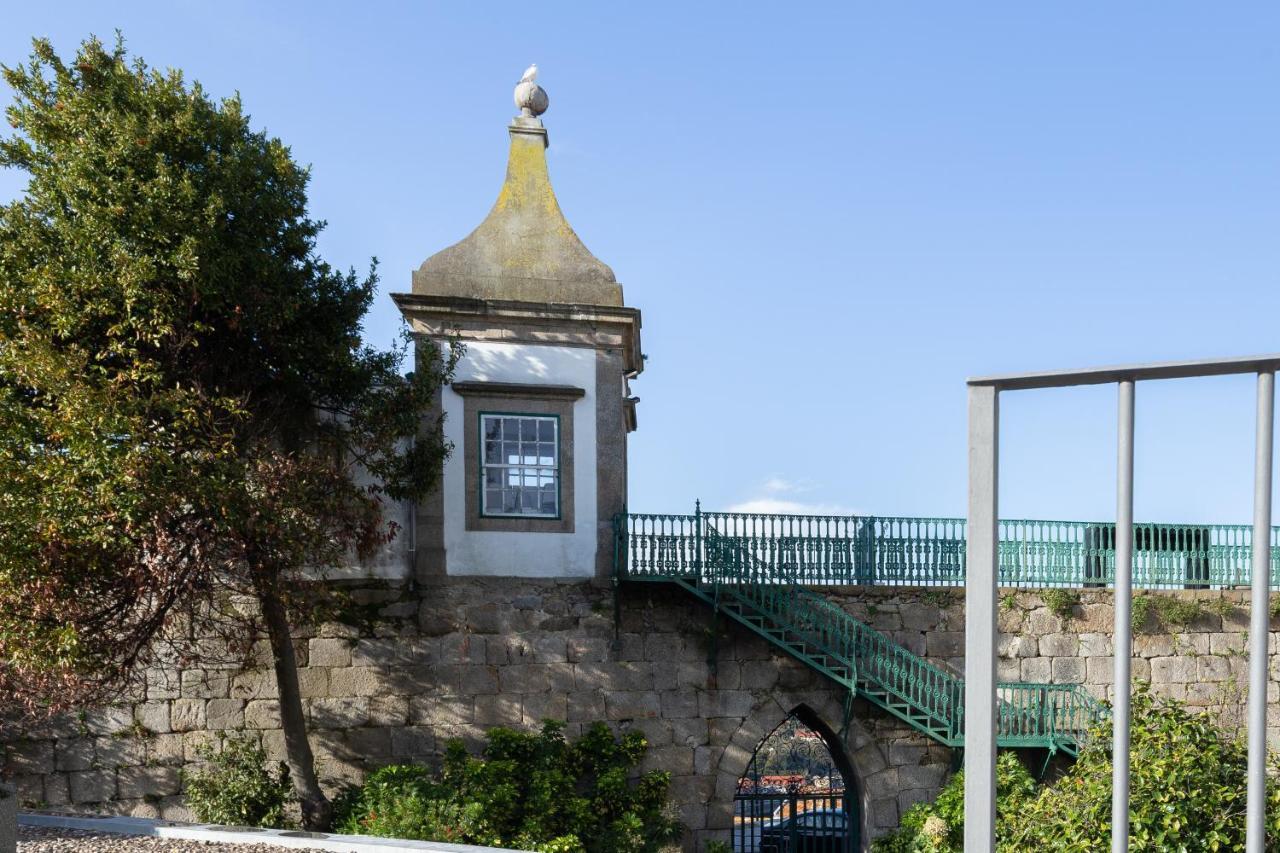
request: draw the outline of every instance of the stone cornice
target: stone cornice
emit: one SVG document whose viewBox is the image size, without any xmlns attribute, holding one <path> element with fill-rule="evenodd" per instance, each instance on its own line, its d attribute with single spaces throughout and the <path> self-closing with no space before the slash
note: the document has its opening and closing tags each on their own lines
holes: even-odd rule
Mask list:
<svg viewBox="0 0 1280 853">
<path fill-rule="evenodd" d="M 585 390 L 574 386 L 525 383 L 478 381 L 461 381 L 452 383 L 451 388 L 457 393 L 464 396 L 511 397 L 549 399 L 578 399 L 585 396 Z"/>
<path fill-rule="evenodd" d="M 621 337 L 624 362 L 628 375 L 640 374 L 644 366 L 640 343 L 641 311 L 633 307 L 559 303 L 546 303 L 419 294 L 398 293 L 391 296 L 407 320 L 428 327 L 428 334 L 446 334 L 455 329 L 464 340 L 468 337 L 466 327 L 478 324 L 491 324 L 495 326 L 588 333 L 608 332 Z M 553 343 L 551 339 L 538 336 L 530 342 Z M 597 347 L 608 346 L 602 343 L 589 343 Z"/>
</svg>

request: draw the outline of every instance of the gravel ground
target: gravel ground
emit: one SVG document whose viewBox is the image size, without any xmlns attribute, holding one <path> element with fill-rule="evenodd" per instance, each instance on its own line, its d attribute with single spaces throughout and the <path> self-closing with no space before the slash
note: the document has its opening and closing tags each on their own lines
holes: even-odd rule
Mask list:
<svg viewBox="0 0 1280 853">
<path fill-rule="evenodd" d="M 130 851 L 146 851 L 150 853 L 263 853 L 288 849 L 293 853 L 300 853 L 299 848 L 284 848 L 267 844 L 235 844 L 108 834 L 83 830 L 48 827 L 18 826 L 18 853 L 126 853 Z M 312 853 L 321 853 L 312 848 Z"/>
</svg>

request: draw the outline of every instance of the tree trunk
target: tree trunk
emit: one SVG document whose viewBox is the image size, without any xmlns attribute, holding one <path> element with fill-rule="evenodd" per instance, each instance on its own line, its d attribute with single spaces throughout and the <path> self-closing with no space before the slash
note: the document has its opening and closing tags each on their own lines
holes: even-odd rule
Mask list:
<svg viewBox="0 0 1280 853">
<path fill-rule="evenodd" d="M 280 716 L 284 739 L 286 760 L 300 803 L 304 827 L 311 830 L 328 830 L 332 818 L 332 806 L 321 790 L 316 776 L 313 755 L 309 742 L 301 698 L 297 664 L 286 609 L 272 579 L 257 582 L 258 596 L 268 630 L 278 688 Z"/>
</svg>

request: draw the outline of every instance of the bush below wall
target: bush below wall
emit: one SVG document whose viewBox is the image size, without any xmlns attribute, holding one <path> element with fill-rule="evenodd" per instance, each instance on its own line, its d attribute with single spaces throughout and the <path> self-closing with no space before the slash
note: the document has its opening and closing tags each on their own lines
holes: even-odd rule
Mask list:
<svg viewBox="0 0 1280 853">
<path fill-rule="evenodd" d="M 541 851 L 545 853 L 655 853 L 680 839 L 684 829 L 669 813 L 670 774 L 657 770 L 636 774 L 648 745 L 637 731 L 616 738 L 603 723 L 596 723 L 572 743 L 563 738 L 564 723 L 546 721 L 539 733 L 522 733 L 499 727 L 488 731 L 483 757 L 470 757 L 458 741 L 451 745 L 438 774 L 416 765 L 394 765 L 373 771 L 363 784 L 347 793 L 337 804 L 339 832 Z"/>
<path fill-rule="evenodd" d="M 1146 684 L 1137 687 L 1132 704 L 1129 848 L 1137 853 L 1160 853 L 1171 850 L 1245 851 L 1246 752 L 1243 742 L 1220 731 L 1206 711 L 1191 712 L 1181 702 L 1154 697 Z M 1092 743 L 1059 779 L 1038 787 L 1014 753 L 1002 752 L 997 763 L 997 850 L 1001 853 L 1019 853 L 1031 850 L 1054 851 L 1104 850 L 1109 847 L 1111 828 L 1111 734 L 1109 721 L 1097 728 Z M 904 815 L 900 829 L 876 841 L 873 853 L 962 853 L 964 832 L 963 773 L 954 775 L 935 802 L 915 806 Z M 1273 773 L 1267 782 L 1268 851 L 1280 846 L 1280 782 Z"/>
</svg>

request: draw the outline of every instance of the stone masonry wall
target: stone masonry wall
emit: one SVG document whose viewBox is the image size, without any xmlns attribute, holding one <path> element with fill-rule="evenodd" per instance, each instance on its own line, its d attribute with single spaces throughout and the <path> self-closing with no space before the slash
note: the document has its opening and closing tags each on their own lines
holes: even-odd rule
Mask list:
<svg viewBox="0 0 1280 853">
<path fill-rule="evenodd" d="M 1134 627 L 1132 678 L 1152 683 L 1152 692 L 1211 710 L 1223 727 L 1242 726 L 1247 686 L 1248 590 L 1138 591 L 1134 609 L 1147 617 Z M 1114 696 L 1112 631 L 1115 617 L 1110 590 L 1078 590 L 1055 593 L 1002 589 L 999 608 L 998 680 L 1082 685 L 1097 698 L 1109 701 Z M 916 652 L 962 675 L 964 663 L 964 611 L 962 590 L 871 590 L 833 591 L 846 610 Z M 1269 740 L 1274 748 L 1280 745 L 1280 639 L 1280 621 L 1272 617 L 1268 700 Z M 1049 604 L 1058 595 L 1057 608 Z"/>
<path fill-rule="evenodd" d="M 672 798 L 689 830 L 687 848 L 708 837 L 724 837 L 731 823 L 733 790 L 757 743 L 798 706 L 808 706 L 831 732 L 844 732 L 841 747 L 856 771 L 866 838 L 895 826 L 903 809 L 936 794 L 951 768 L 951 753 L 859 699 L 846 727 L 844 693 L 753 634 L 723 621 L 713 630 L 710 610 L 678 589 L 638 584 L 623 590 L 615 640 L 614 596 L 606 585 L 546 581 L 457 578 L 416 589 L 387 587 L 358 589 L 349 623 L 329 623 L 297 635 L 302 687 L 321 777 L 331 789 L 387 762 L 437 762 L 448 738 L 460 738 L 475 750 L 491 725 L 535 727 L 545 718 L 567 719 L 570 737 L 594 720 L 644 732 L 651 745 L 645 765 L 673 773 Z M 189 818 L 182 799 L 180 769 L 197 762 L 196 747 L 236 728 L 261 738 L 272 757 L 283 754 L 274 681 L 269 670 L 152 671 L 146 688 L 126 704 L 66 718 L 10 738 L 3 766 L 28 804 L 47 808 Z M 1174 593 L 1197 612 L 1184 624 L 1160 625 L 1155 617 L 1135 640 L 1134 676 L 1153 681 L 1158 692 L 1215 709 L 1227 725 L 1237 725 L 1244 699 L 1247 592 Z M 1000 678 L 1083 684 L 1101 698 L 1111 693 L 1110 593 L 1086 590 L 1078 604 L 1056 615 L 1035 592 L 1008 592 L 1001 602 Z M 842 588 L 823 592 L 916 653 L 959 672 L 963 671 L 963 595 L 953 590 Z"/>
</svg>

